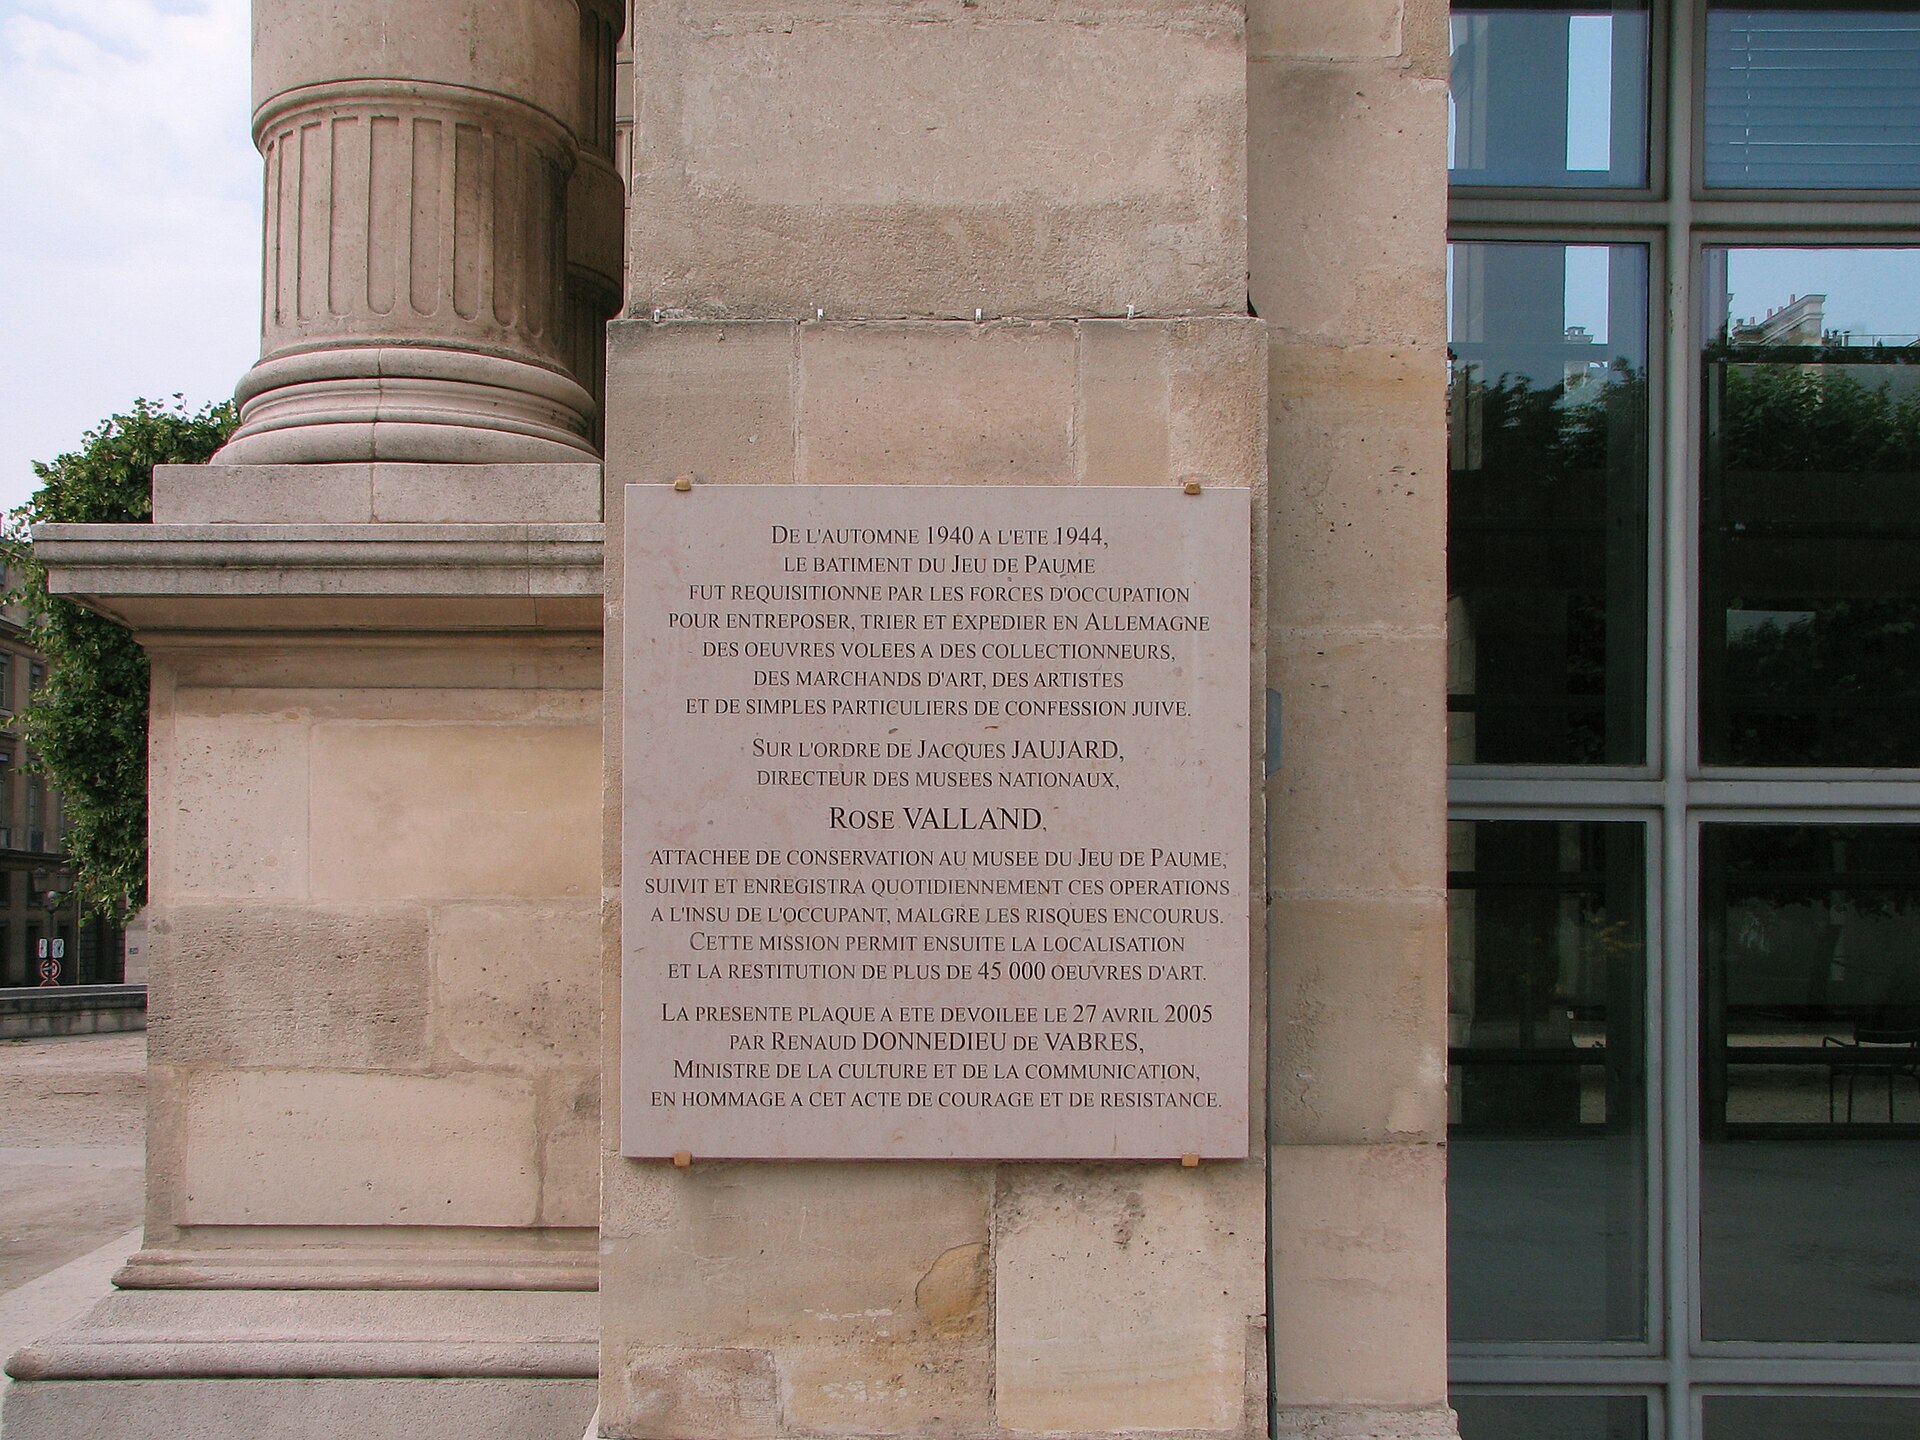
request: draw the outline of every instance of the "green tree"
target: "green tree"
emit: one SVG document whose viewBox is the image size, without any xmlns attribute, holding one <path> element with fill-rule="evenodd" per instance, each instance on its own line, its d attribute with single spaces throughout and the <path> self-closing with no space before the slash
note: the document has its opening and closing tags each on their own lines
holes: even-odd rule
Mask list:
<svg viewBox="0 0 1920 1440">
<path fill-rule="evenodd" d="M 48 678 L 23 714 L 24 733 L 41 769 L 61 790 L 70 824 L 66 848 L 76 874 L 79 900 L 87 910 L 122 924 L 146 899 L 148 660 L 125 627 L 48 592 L 46 568 L 35 558 L 28 531 L 38 524 L 150 522 L 153 469 L 156 464 L 205 462 L 235 428 L 235 408 L 226 402 L 191 413 L 177 395 L 171 405 L 142 400 L 86 434 L 77 450 L 33 466 L 41 486 L 26 506 L 10 518 L 5 539 L 21 578 L 15 596 L 26 608 L 28 638 L 48 658 Z"/>
</svg>

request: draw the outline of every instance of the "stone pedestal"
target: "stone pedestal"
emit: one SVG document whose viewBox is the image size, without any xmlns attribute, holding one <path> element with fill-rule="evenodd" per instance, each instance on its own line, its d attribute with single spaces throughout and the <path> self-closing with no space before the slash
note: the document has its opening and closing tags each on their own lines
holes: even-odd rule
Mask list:
<svg viewBox="0 0 1920 1440">
<path fill-rule="evenodd" d="M 124 1288 L 72 1332 L 21 1352 L 6 1407 L 9 1435 L 67 1435 L 108 1414 L 117 1433 L 577 1436 L 591 1409 L 596 1333 L 597 984 L 600 545 L 595 466 L 214 466 L 161 470 L 153 525 L 49 527 L 37 542 L 59 581 L 134 628 L 153 661 L 148 1184 L 145 1242 L 115 1279 Z M 521 524 L 541 507 L 572 519 Z"/>
<path fill-rule="evenodd" d="M 241 425 L 214 465 L 160 469 L 152 525 L 47 527 L 35 539 L 54 586 L 130 626 L 151 657 L 150 1107 L 145 1236 L 110 1297 L 77 1329 L 20 1353 L 7 1403 L 8 1434 L 480 1435 L 575 1440 L 592 1409 L 597 1310 L 601 531 L 598 449 L 601 324 L 621 293 L 622 184 L 614 168 L 619 0 L 276 0 L 255 7 L 255 131 L 267 172 L 262 359 L 240 383 Z"/>
<path fill-rule="evenodd" d="M 288 1437 L 292 1440 L 416 1440 L 421 1435 L 475 1437 L 485 1440 L 576 1440 L 593 1409 L 593 1296 L 481 1291 L 344 1291 L 128 1292 L 106 1300 L 76 1326 L 16 1354 L 4 1419 L 9 1434 L 59 1436 L 109 1434 L 133 1440 L 170 1440 L 185 1435 Z"/>
</svg>

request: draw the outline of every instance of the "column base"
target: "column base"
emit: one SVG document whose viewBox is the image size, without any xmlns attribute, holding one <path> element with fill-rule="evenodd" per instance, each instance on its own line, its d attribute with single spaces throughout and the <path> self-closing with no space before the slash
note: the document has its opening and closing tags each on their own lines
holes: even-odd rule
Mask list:
<svg viewBox="0 0 1920 1440">
<path fill-rule="evenodd" d="M 241 424 L 214 460 L 230 464 L 300 464 L 378 461 L 461 463 L 580 462 L 599 458 L 591 438 L 596 407 L 589 392 L 559 371 L 506 357 L 425 346 L 334 347 L 264 359 L 243 378 L 237 390 Z"/>
<path fill-rule="evenodd" d="M 173 1292 L 111 1294 L 71 1328 L 26 1347 L 12 1358 L 3 1423 L 8 1440 L 58 1440 L 77 1435 L 114 1435 L 119 1440 L 170 1440 L 188 1434 L 208 1440 L 339 1440 L 418 1440 L 422 1436 L 459 1435 L 465 1440 L 576 1440 L 595 1406 L 597 1297 L 590 1293 L 301 1291 Z"/>
</svg>

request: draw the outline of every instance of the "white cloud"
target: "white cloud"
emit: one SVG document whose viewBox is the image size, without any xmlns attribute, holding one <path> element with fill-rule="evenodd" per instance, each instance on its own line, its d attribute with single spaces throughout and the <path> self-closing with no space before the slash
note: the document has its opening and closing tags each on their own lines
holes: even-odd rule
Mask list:
<svg viewBox="0 0 1920 1440">
<path fill-rule="evenodd" d="M 260 165 L 249 139 L 249 0 L 0 0 L 0 355 L 0 508 L 16 506 L 35 486 L 29 463 L 70 449 L 88 428 L 142 396 L 161 398 L 183 391 L 192 404 L 225 398 L 257 353 Z"/>
</svg>

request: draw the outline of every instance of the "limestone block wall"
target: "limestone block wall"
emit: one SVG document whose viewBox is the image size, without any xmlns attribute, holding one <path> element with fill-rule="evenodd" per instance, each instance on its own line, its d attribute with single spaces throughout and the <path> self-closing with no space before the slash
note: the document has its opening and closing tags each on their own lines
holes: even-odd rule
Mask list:
<svg viewBox="0 0 1920 1440">
<path fill-rule="evenodd" d="M 629 314 L 706 317 L 957 317 L 1019 315 L 1245 313 L 1244 8 L 1231 0 L 688 0 L 635 7 L 636 126 L 629 213 Z"/>
<path fill-rule="evenodd" d="M 629 483 L 974 484 L 1209 484 L 1260 488 L 1265 442 L 1263 336 L 1246 314 L 1245 13 L 1234 0 L 691 0 L 636 7 L 627 319 L 610 326 L 606 466 L 608 697 L 621 696 L 622 488 Z M 1252 1160 L 1204 1165 L 694 1163 L 690 1170 L 618 1157 L 618 906 L 609 906 L 602 1238 L 601 1434 L 664 1440 L 801 1435 L 1256 1434 L 1265 1430 L 1264 1186 L 1259 1078 L 1254 1076 Z M 618 894 L 620 773 L 617 718 L 609 726 L 606 875 Z M 1249 756 L 1249 825 L 1260 825 Z"/>
<path fill-rule="evenodd" d="M 1249 231 L 1253 305 L 1268 327 L 1271 390 L 1270 675 L 1284 708 L 1284 763 L 1271 784 L 1273 1361 L 1278 1433 L 1446 1434 L 1444 1320 L 1445 961 L 1444 508 L 1446 6 L 1434 0 L 1254 0 L 1249 9 Z"/>
<path fill-rule="evenodd" d="M 596 635 L 153 638 L 151 1110 L 146 1244 L 127 1277 L 142 1284 L 591 1286 L 597 1209 L 599 648 Z"/>
<path fill-rule="evenodd" d="M 1266 1425 L 1263 1159 L 1205 1165 L 696 1163 L 688 1170 L 618 1156 L 619 919 L 610 903 L 606 931 L 605 1170 L 602 1230 L 601 1434 L 657 1440 L 786 1435 L 1262 1434 Z M 1257 487 L 1265 451 L 1263 332 L 1245 316 L 1168 321 L 619 322 L 610 329 L 607 535 L 620 536 L 624 487 L 693 476 L 695 483 L 1169 484 L 1186 479 Z M 622 556 L 611 538 L 607 549 L 608 765 L 606 852 L 611 897 L 618 894 Z M 1254 1053 L 1261 1053 L 1262 1014 L 1254 1008 Z"/>
</svg>

